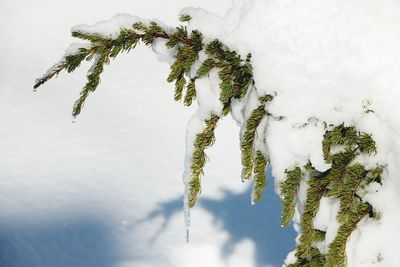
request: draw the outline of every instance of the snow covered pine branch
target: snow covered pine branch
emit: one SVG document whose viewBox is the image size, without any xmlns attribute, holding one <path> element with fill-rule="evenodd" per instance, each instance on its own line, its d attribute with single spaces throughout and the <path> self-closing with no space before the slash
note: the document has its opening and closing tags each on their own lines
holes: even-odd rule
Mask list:
<svg viewBox="0 0 400 267">
<path fill-rule="evenodd" d="M 190 30 L 191 20 L 197 13 L 195 9 L 191 15 L 181 15 L 180 20 L 187 24 L 172 28 L 155 21 L 149 21 L 126 15 L 119 15 L 110 20 L 92 26 L 82 25 L 72 29 L 72 35 L 87 42 L 72 45 L 61 60 L 36 81 L 34 88 L 36 89 L 62 71 L 73 72 L 84 60 L 94 62 L 87 75 L 87 82 L 73 108 L 73 117 L 79 115 L 89 94 L 97 89 L 105 65 L 123 52 L 129 52 L 141 43 L 152 48 L 171 65 L 167 81 L 175 84 L 174 99 L 189 107 L 196 98 L 199 109 L 189 123 L 184 179 L 185 187 L 184 205 L 187 230 L 190 223 L 190 209 L 194 206 L 201 189 L 200 183 L 206 161 L 205 150 L 215 143 L 214 132 L 221 118 L 229 114 L 241 125 L 240 135 L 242 159 L 242 181 L 254 179 L 252 198 L 254 203 L 261 200 L 266 182 L 266 166 L 271 164 L 276 181 L 277 190 L 282 199 L 282 227 L 293 221 L 299 234 L 296 247 L 285 262 L 285 266 L 346 266 L 355 256 L 347 251 L 349 239 L 361 224 L 377 224 L 382 218 L 380 207 L 375 207 L 371 191 L 378 192 L 384 183 L 383 177 L 387 167 L 384 160 L 374 160 L 379 154 L 379 147 L 371 134 L 358 129 L 359 124 L 346 121 L 324 119 L 317 116 L 311 116 L 302 123 L 295 122 L 289 117 L 273 111 L 280 104 L 285 109 L 279 90 L 271 91 L 260 86 L 252 65 L 253 58 L 250 53 L 241 54 L 238 50 L 230 48 L 218 39 L 208 38 L 196 29 Z M 280 143 L 285 142 L 295 146 L 304 140 L 305 145 L 298 146 L 306 153 L 290 160 L 284 159 L 288 152 L 276 150 L 273 142 Z M 381 251 L 377 251 L 369 262 L 379 263 L 384 261 Z M 375 113 L 371 108 L 364 108 L 360 116 L 370 116 Z M 282 146 L 277 150 L 283 150 L 286 146 Z M 307 153 L 310 146 L 313 151 Z"/>
</svg>

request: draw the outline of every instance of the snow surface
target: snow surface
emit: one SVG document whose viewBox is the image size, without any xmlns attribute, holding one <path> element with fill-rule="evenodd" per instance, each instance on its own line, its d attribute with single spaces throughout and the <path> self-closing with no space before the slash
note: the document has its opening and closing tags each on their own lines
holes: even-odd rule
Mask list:
<svg viewBox="0 0 400 267">
<path fill-rule="evenodd" d="M 0 169 L 7 177 L 1 184 L 2 211 L 0 217 L 5 223 L 25 221 L 43 226 L 66 220 L 73 226 L 77 219 L 82 221 L 75 232 L 80 233 L 87 226 L 110 245 L 123 242 L 124 252 L 101 247 L 117 262 L 104 266 L 249 266 L 278 265 L 274 262 L 260 261 L 255 255 L 258 242 L 244 238 L 223 257 L 223 243 L 239 232 L 229 232 L 225 221 L 219 226 L 214 214 L 205 208 L 194 209 L 192 241 L 189 246 L 176 241 L 179 231 L 179 221 L 175 213 L 152 213 L 160 202 L 168 203 L 179 195 L 179 190 L 185 122 L 193 112 L 186 134 L 186 176 L 194 135 L 201 130 L 201 121 L 212 112 L 219 113 L 217 78 L 215 74 L 199 83 L 199 110 L 185 110 L 170 101 L 172 93 L 159 88 L 168 87 L 154 77 L 166 77 L 167 65 L 148 68 L 151 56 L 141 48 L 131 55 L 120 57 L 105 69 L 102 86 L 90 98 L 76 125 L 70 125 L 65 117 L 76 93 L 67 91 L 65 87 L 79 88 L 85 78 L 82 69 L 68 79 L 64 75 L 46 86 L 46 92 L 33 97 L 20 89 L 26 86 L 20 77 L 36 75 L 39 67 L 53 61 L 67 40 L 61 32 L 67 23 L 85 22 L 91 19 L 103 20 L 115 8 L 132 6 L 132 12 L 143 17 L 157 17 L 171 26 L 177 23 L 171 20 L 173 7 L 157 0 L 142 10 L 132 3 L 120 1 L 121 6 L 106 4 L 94 12 L 92 2 L 77 13 L 77 4 L 57 13 L 47 5 L 50 24 L 30 17 L 26 6 L 17 13 L 13 8 L 15 4 L 7 3 L 1 18 L 2 35 L 11 40 L 1 52 L 5 59 L 0 66 L 7 83 L 3 83 L 2 114 L 13 114 L 5 119 L 3 153 Z M 400 131 L 400 90 L 397 79 L 400 68 L 400 17 L 400 2 L 392 0 L 308 0 L 234 0 L 225 15 L 223 11 L 230 5 L 226 2 L 201 2 L 208 9 L 186 8 L 182 12 L 192 16 L 189 28 L 198 29 L 210 40 L 217 37 L 231 48 L 243 54 L 252 53 L 256 85 L 259 92 L 277 95 L 267 108 L 275 117 L 263 122 L 267 144 L 262 150 L 269 155 L 277 185 L 284 179 L 284 170 L 310 161 L 321 172 L 330 167 L 323 160 L 321 143 L 325 124 L 346 124 L 371 134 L 377 143 L 378 155 L 356 159 L 367 166 L 386 165 L 383 186 L 370 185 L 364 197 L 383 215 L 380 221 L 364 220 L 352 235 L 347 248 L 348 266 L 398 266 L 400 262 L 396 254 L 399 240 L 400 197 L 398 191 L 400 184 L 400 144 L 397 137 Z M 237 128 L 231 120 L 225 119 L 219 125 L 216 148 L 211 150 L 209 163 L 206 168 L 202 198 L 223 201 L 230 195 L 220 190 L 222 186 L 239 195 L 247 188 L 240 184 L 240 167 Z M 334 219 L 338 202 L 324 199 L 314 224 L 321 230 L 327 230 L 327 240 L 319 245 L 321 250 L 326 249 L 338 226 Z M 120 15 L 110 21 L 91 26 L 79 25 L 79 29 L 115 36 L 121 26 L 131 24 L 135 17 Z M 239 126 L 255 104 L 256 95 L 249 94 L 246 110 L 241 103 L 236 103 L 234 118 Z M 15 33 L 20 27 L 29 32 L 29 48 Z M 170 61 L 158 44 L 153 50 L 161 61 Z M 152 234 L 157 224 L 168 229 L 155 238 Z M 43 5 L 23 3 L 43 12 Z M 304 181 L 300 190 L 300 200 L 304 199 L 305 187 Z M 103 217 L 108 218 L 112 227 L 105 225 Z M 142 221 L 150 211 L 152 220 Z M 366 114 L 366 107 L 375 111 Z M 104 228 L 112 229 L 105 236 Z M 294 260 L 292 253 L 286 262 Z M 25 23 L 17 23 L 22 16 Z M 262 225 L 253 230 L 262 231 Z M 283 120 L 273 119 L 283 115 Z M 43 0 L 43 4 L 55 5 Z M 32 33 L 32 22 L 36 30 Z M 27 57 L 34 65 L 26 62 Z"/>
</svg>

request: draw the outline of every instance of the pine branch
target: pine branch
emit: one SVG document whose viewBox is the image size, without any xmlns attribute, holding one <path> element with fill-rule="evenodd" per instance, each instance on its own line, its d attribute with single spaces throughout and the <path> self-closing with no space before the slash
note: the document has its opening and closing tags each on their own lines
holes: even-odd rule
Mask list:
<svg viewBox="0 0 400 267">
<path fill-rule="evenodd" d="M 104 65 L 109 59 L 109 53 L 105 52 L 101 54 L 97 55 L 97 57 L 94 62 L 92 67 L 89 71 L 89 73 L 87 77 L 88 80 L 86 84 L 82 90 L 79 98 L 75 103 L 73 109 L 72 115 L 75 117 L 80 114 L 80 113 L 85 102 L 90 92 L 94 92 L 99 84 L 100 82 L 100 75 L 103 71 L 104 69 Z"/>
<path fill-rule="evenodd" d="M 265 105 L 266 102 L 272 100 L 272 97 L 268 96 L 264 96 L 259 99 L 260 105 L 252 112 L 250 116 L 246 121 L 245 128 L 245 132 L 242 139 L 241 144 L 241 149 L 242 155 L 241 159 L 242 163 L 242 181 L 250 179 L 253 171 L 254 165 L 254 155 L 255 153 L 254 148 L 254 144 L 256 133 L 257 128 L 266 114 Z"/>
<path fill-rule="evenodd" d="M 360 201 L 355 197 L 361 183 L 364 179 L 367 174 L 367 172 L 362 164 L 357 163 L 347 168 L 345 177 L 342 185 L 342 189 L 339 196 L 340 202 L 340 209 L 337 218 L 340 223 L 346 221 L 348 215 L 348 211 L 355 205 Z"/>
<path fill-rule="evenodd" d="M 313 221 L 319 209 L 320 201 L 326 190 L 329 181 L 325 178 L 310 178 L 308 181 L 308 187 L 305 205 L 304 210 L 301 217 L 301 227 L 302 235 L 300 236 L 299 243 L 296 254 L 296 257 L 301 260 L 307 259 L 311 256 L 312 246 L 315 242 L 321 241 L 321 232 L 315 229 L 314 228 Z"/>
<path fill-rule="evenodd" d="M 196 92 L 195 79 L 191 79 L 188 84 L 187 87 L 186 94 L 184 100 L 184 105 L 186 106 L 190 106 L 195 98 L 196 96 Z"/>
<path fill-rule="evenodd" d="M 328 250 L 326 267 L 342 267 L 346 266 L 346 256 L 345 252 L 346 246 L 347 241 L 353 231 L 354 231 L 361 219 L 371 212 L 372 208 L 369 203 L 359 203 L 354 209 L 349 212 L 348 217 L 349 219 L 343 224 L 339 228 L 337 234 L 335 238 L 329 246 L 329 250 Z"/>
<path fill-rule="evenodd" d="M 281 226 L 285 226 L 289 224 L 295 212 L 296 197 L 298 189 L 301 179 L 303 175 L 301 170 L 298 166 L 294 169 L 286 172 L 286 179 L 281 185 L 281 193 L 283 196 L 282 205 Z"/>
<path fill-rule="evenodd" d="M 191 168 L 191 179 L 189 183 L 189 206 L 190 208 L 194 206 L 198 196 L 201 191 L 201 186 L 200 181 L 203 174 L 203 168 L 206 162 L 206 158 L 205 149 L 212 145 L 215 141 L 215 137 L 214 132 L 218 122 L 220 118 L 216 115 L 212 115 L 211 118 L 205 121 L 206 125 L 202 133 L 198 134 L 196 137 L 194 145 L 195 149 L 193 154 L 193 158 Z"/>
<path fill-rule="evenodd" d="M 251 84 L 254 84 L 250 59 L 250 53 L 244 61 L 237 52 L 231 50 L 216 39 L 207 44 L 203 44 L 203 36 L 200 31 L 195 30 L 188 32 L 186 26 L 177 26 L 174 31 L 168 32 L 155 22 L 151 22 L 147 25 L 138 21 L 129 28 L 122 28 L 114 39 L 107 36 L 79 31 L 72 32 L 73 37 L 89 42 L 89 48 L 80 48 L 77 52 L 63 58 L 58 65 L 49 71 L 35 83 L 34 88 L 39 87 L 62 71 L 73 72 L 84 60 L 89 61 L 96 58 L 87 76 L 87 82 L 74 105 L 72 113 L 74 117 L 80 114 L 89 94 L 95 91 L 100 83 L 100 76 L 104 69 L 104 65 L 123 52 L 129 52 L 141 43 L 147 46 L 153 45 L 156 39 L 167 39 L 166 48 L 176 47 L 175 61 L 171 66 L 167 81 L 175 84 L 174 100 L 182 101 L 185 87 L 186 93 L 183 101 L 186 106 L 191 106 L 196 96 L 196 81 L 206 76 L 213 68 L 217 68 L 219 73 L 221 90 L 220 99 L 223 105 L 222 116 L 227 115 L 231 109 L 232 98 L 241 99 L 245 97 Z M 192 165 L 192 176 L 190 181 L 191 195 L 190 206 L 193 206 L 200 189 L 200 180 L 205 162 L 205 149 L 212 145 L 214 137 L 214 131 L 219 117 L 214 115 L 210 119 L 205 121 L 206 127 L 203 133 L 197 135 L 196 139 Z M 199 60 L 199 52 L 204 49 L 208 57 L 201 65 L 195 77 L 190 77 L 188 74 L 195 62 Z M 261 117 L 253 118 L 248 124 L 250 130 L 254 130 L 251 125 L 257 126 L 266 112 L 262 111 Z M 262 176 L 264 172 L 262 168 L 264 161 L 260 159 L 258 163 L 257 178 L 260 185 Z M 244 137 L 250 143 L 247 149 L 252 150 L 252 143 L 254 139 L 254 131 L 251 137 Z M 185 22 L 190 20 L 190 16 L 184 15 L 179 18 Z M 257 194 L 262 193 L 258 186 Z"/>
<path fill-rule="evenodd" d="M 230 113 L 232 101 L 244 101 L 249 94 L 249 90 L 253 90 L 259 95 L 254 81 L 250 53 L 244 59 L 235 51 L 231 50 L 217 39 L 205 44 L 202 33 L 196 30 L 189 32 L 186 26 L 181 25 L 172 30 L 166 30 L 155 22 L 146 24 L 139 22 L 132 25 L 132 27 L 122 28 L 114 39 L 107 36 L 79 31 L 72 32 L 72 36 L 88 43 L 65 56 L 33 84 L 36 89 L 63 71 L 72 72 L 80 66 L 83 61 L 94 61 L 87 75 L 87 81 L 73 107 L 73 117 L 79 115 L 89 94 L 97 89 L 105 65 L 122 53 L 129 52 L 141 43 L 151 47 L 157 39 L 165 39 L 167 48 L 174 48 L 174 61 L 171 65 L 167 81 L 175 84 L 174 97 L 175 101 L 183 101 L 183 105 L 190 106 L 196 98 L 196 80 L 205 78 L 213 71 L 218 74 L 220 91 L 219 100 L 223 106 L 220 115 L 214 114 L 204 121 L 204 130 L 195 136 L 194 148 L 190 168 L 190 178 L 188 182 L 188 207 L 193 207 L 201 190 L 201 179 L 207 157 L 205 152 L 215 141 L 215 130 L 220 119 Z M 322 149 L 325 162 L 332 165 L 326 172 L 319 172 L 309 163 L 302 167 L 298 166 L 286 172 L 286 179 L 280 186 L 282 197 L 282 226 L 288 225 L 295 214 L 298 189 L 303 177 L 307 177 L 308 186 L 304 209 L 300 215 L 302 233 L 296 250 L 297 262 L 289 266 L 344 266 L 346 262 L 345 250 L 348 238 L 356 228 L 358 223 L 366 216 L 378 219 L 380 214 L 356 192 L 373 182 L 382 184 L 383 166 L 367 170 L 363 164 L 353 162 L 360 155 L 368 156 L 377 153 L 376 143 L 370 134 L 358 132 L 355 127 L 347 127 L 343 124 L 336 126 L 331 124 L 323 136 Z M 259 104 L 244 122 L 244 132 L 241 142 L 242 164 L 242 179 L 247 180 L 254 176 L 253 201 L 261 201 L 266 181 L 265 169 L 269 160 L 255 146 L 256 134 L 263 118 L 270 114 L 266 112 L 266 102 L 273 100 L 271 95 L 266 95 L 259 98 Z M 315 229 L 313 222 L 319 209 L 321 198 L 325 196 L 340 199 L 340 210 L 337 219 L 340 224 L 339 230 L 326 255 L 321 253 L 314 244 L 325 240 L 325 232 Z M 207 57 L 203 62 L 199 62 L 199 51 L 204 51 Z M 180 15 L 180 21 L 187 22 L 191 20 L 190 15 Z M 192 68 L 197 61 L 200 65 L 194 77 Z"/>
<path fill-rule="evenodd" d="M 93 56 L 93 55 L 96 51 L 94 49 L 90 49 L 84 48 L 83 47 L 79 49 L 75 53 L 64 57 L 41 77 L 35 81 L 34 87 L 35 91 L 37 88 L 45 83 L 52 78 L 58 75 L 61 71 L 65 70 L 69 73 L 73 71 L 78 67 L 79 67 L 82 61 Z"/>
<path fill-rule="evenodd" d="M 266 167 L 268 163 L 267 159 L 264 156 L 260 151 L 257 151 L 256 154 L 254 162 L 254 183 L 253 194 L 252 198 L 255 203 L 260 201 L 263 197 L 263 195 L 264 189 L 267 184 L 266 173 Z"/>
<path fill-rule="evenodd" d="M 326 162 L 332 164 L 328 171 L 321 173 L 312 167 L 310 163 L 304 167 L 309 174 L 307 195 L 304 210 L 301 216 L 301 234 L 296 251 L 297 262 L 293 266 L 308 266 L 315 261 L 320 263 L 324 266 L 345 266 L 346 259 L 345 250 L 348 238 L 354 230 L 361 219 L 367 215 L 378 219 L 379 215 L 368 202 L 364 202 L 362 198 L 356 193 L 359 189 L 366 186 L 372 182 L 376 182 L 381 183 L 383 168 L 380 166 L 367 171 L 361 163 L 350 164 L 360 154 L 369 155 L 376 152 L 376 145 L 370 134 L 356 132 L 355 127 L 346 127 L 340 124 L 324 134 L 323 147 L 323 151 Z M 314 244 L 324 240 L 324 233 L 314 228 L 313 221 L 318 211 L 321 198 L 323 195 L 340 199 L 340 209 L 336 219 L 341 225 L 337 234 L 334 240 L 330 245 L 327 255 L 323 255 L 324 259 L 321 262 L 321 255 L 312 255 L 315 249 Z M 344 150 L 333 154 L 331 152 L 331 148 L 335 146 L 342 146 Z"/>
</svg>

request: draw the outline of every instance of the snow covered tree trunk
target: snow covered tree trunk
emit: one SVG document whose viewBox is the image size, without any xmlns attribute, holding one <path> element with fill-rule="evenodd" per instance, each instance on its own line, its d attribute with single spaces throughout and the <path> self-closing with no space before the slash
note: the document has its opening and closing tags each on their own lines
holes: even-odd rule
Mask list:
<svg viewBox="0 0 400 267">
<path fill-rule="evenodd" d="M 186 226 L 189 227 L 190 216 L 189 208 L 193 207 L 201 190 L 200 182 L 206 160 L 205 150 L 214 143 L 214 130 L 224 116 L 231 114 L 241 127 L 242 181 L 254 178 L 253 202 L 260 201 L 266 181 L 265 168 L 269 164 L 276 179 L 276 191 L 282 198 L 282 225 L 288 225 L 292 220 L 299 235 L 296 247 L 284 263 L 289 266 L 396 266 L 398 262 L 395 244 L 387 245 L 387 240 L 400 241 L 398 219 L 400 212 L 399 186 L 400 146 L 398 139 L 400 120 L 398 113 L 400 90 L 397 79 L 400 68 L 400 25 L 398 17 L 400 7 L 396 1 L 352 0 L 342 1 L 236 0 L 223 18 L 201 9 L 186 8 L 181 13 L 182 26 L 173 29 L 161 23 L 125 15 L 118 15 L 111 19 L 91 26 L 81 25 L 73 28 L 73 36 L 88 42 L 71 47 L 60 61 L 35 83 L 36 88 L 64 70 L 70 72 L 76 69 L 83 60 L 93 60 L 93 66 L 88 73 L 88 80 L 74 106 L 73 117 L 79 114 L 89 94 L 97 88 L 105 65 L 122 52 L 128 52 L 141 42 L 153 48 L 159 59 L 171 65 L 171 71 L 167 81 L 175 83 L 174 99 L 190 106 L 197 99 L 198 110 L 189 123 L 187 131 L 187 146 L 184 177 Z"/>
</svg>

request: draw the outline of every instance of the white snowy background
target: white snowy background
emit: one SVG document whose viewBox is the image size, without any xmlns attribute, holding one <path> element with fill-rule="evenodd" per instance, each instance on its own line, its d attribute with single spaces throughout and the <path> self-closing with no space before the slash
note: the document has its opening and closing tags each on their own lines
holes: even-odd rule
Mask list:
<svg viewBox="0 0 400 267">
<path fill-rule="evenodd" d="M 240 182 L 239 129 L 232 119 L 226 118 L 218 125 L 216 145 L 208 152 L 210 160 L 205 170 L 201 200 L 193 211 L 190 243 L 186 245 L 182 207 L 182 174 L 184 163 L 186 124 L 196 108 L 185 108 L 172 100 L 173 88 L 165 82 L 169 67 L 158 61 L 150 49 L 139 47 L 128 55 L 120 56 L 105 68 L 100 87 L 89 98 L 83 112 L 73 124 L 70 116 L 72 105 L 84 83 L 89 64 L 85 64 L 71 75 L 62 74 L 33 93 L 32 86 L 35 79 L 60 58 L 67 46 L 73 41 L 69 34 L 70 27 L 81 23 L 90 24 L 109 18 L 118 13 L 131 13 L 146 18 L 157 18 L 172 26 L 178 24 L 177 15 L 184 6 L 201 7 L 205 9 L 185 9 L 192 17 L 189 27 L 201 30 L 209 39 L 217 37 L 231 48 L 242 54 L 253 53 L 254 76 L 259 94 L 277 94 L 267 109 L 273 116 L 268 116 L 265 151 L 271 160 L 272 171 L 278 182 L 284 179 L 284 170 L 310 162 L 321 172 L 330 167 L 323 160 L 321 143 L 326 124 L 345 124 L 371 134 L 377 145 L 378 154 L 358 157 L 354 160 L 372 169 L 378 164 L 384 166 L 383 185 L 372 183 L 359 194 L 383 215 L 379 221 L 364 218 L 350 237 L 346 250 L 349 266 L 399 266 L 398 250 L 400 237 L 400 140 L 400 84 L 400 2 L 396 0 L 305 0 L 147 1 L 17 1 L 3 0 L 0 4 L 0 123 L 0 267 L 63 267 L 228 266 L 279 266 L 294 245 L 293 229 L 279 227 L 279 203 L 270 185 L 264 202 L 255 206 L 250 205 L 250 187 Z M 318 245 L 323 253 L 335 236 L 338 226 L 335 218 L 338 202 L 333 199 L 323 198 L 313 226 L 327 232 L 327 239 Z M 302 210 L 306 188 L 304 181 L 299 189 L 298 210 Z M 253 106 L 254 90 L 247 105 L 248 112 Z M 214 105 L 204 101 L 205 113 Z M 240 123 L 243 119 L 238 111 L 236 119 Z M 203 94 L 211 87 L 204 86 Z M 298 212 L 293 220 L 300 220 Z"/>
<path fill-rule="evenodd" d="M 173 1 L 151 0 L 116 0 L 110 1 L 78 0 L 1 0 L 0 6 L 0 267 L 125 267 L 166 266 L 183 267 L 209 266 L 246 267 L 279 266 L 294 245 L 294 230 L 279 228 L 279 203 L 270 186 L 265 201 L 255 206 L 250 206 L 250 188 L 240 180 L 240 157 L 238 129 L 233 120 L 227 118 L 218 126 L 216 146 L 210 150 L 200 203 L 192 211 L 191 241 L 186 245 L 182 207 L 182 179 L 185 132 L 186 124 L 194 110 L 173 101 L 173 87 L 165 82 L 169 69 L 168 65 L 159 63 L 151 49 L 139 47 L 130 54 L 120 56 L 107 67 L 98 90 L 90 96 L 81 115 L 72 123 L 71 108 L 85 81 L 85 75 L 89 65 L 85 64 L 73 74 L 62 74 L 44 86 L 36 94 L 32 90 L 34 80 L 59 59 L 68 45 L 74 41 L 70 36 L 70 27 L 80 23 L 91 24 L 119 13 L 132 13 L 147 18 L 157 18 L 172 26 L 178 23 L 177 14 L 185 6 L 202 7 L 222 17 L 231 5 L 231 0 L 212 1 L 208 0 Z"/>
</svg>

